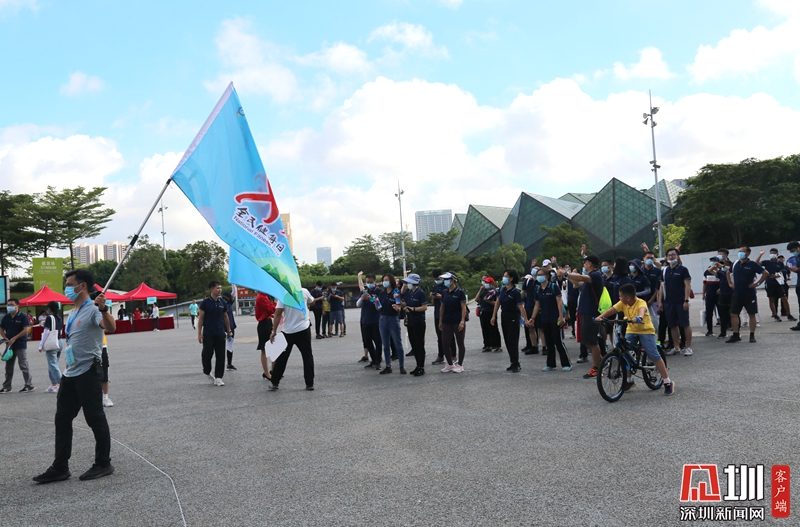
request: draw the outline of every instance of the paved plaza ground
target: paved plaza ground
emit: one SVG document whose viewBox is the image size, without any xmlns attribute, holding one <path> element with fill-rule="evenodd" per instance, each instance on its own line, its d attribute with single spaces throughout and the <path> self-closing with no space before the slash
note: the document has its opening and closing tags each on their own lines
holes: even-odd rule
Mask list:
<svg viewBox="0 0 800 527">
<path fill-rule="evenodd" d="M 695 332 L 694 357 L 670 357 L 669 368 L 677 390 L 672 398 L 647 389 L 641 381 L 617 403 L 609 404 L 599 397 L 595 381 L 581 379 L 589 364 L 578 365 L 570 372 L 543 373 L 543 356 L 523 356 L 521 374 L 509 374 L 507 354 L 482 353 L 478 321 L 468 322 L 465 373 L 443 374 L 429 363 L 435 356 L 435 334 L 429 324 L 426 376 L 379 375 L 356 362 L 362 354 L 357 311 L 347 311 L 350 326 L 347 337 L 313 341 L 316 370 L 316 392 L 305 391 L 300 354 L 295 349 L 279 391 L 271 393 L 261 378 L 253 317 L 239 317 L 235 358 L 238 372 L 225 372 L 225 387 L 214 387 L 202 374 L 196 335 L 187 322 L 170 331 L 109 336 L 113 408 L 106 410 L 113 438 L 141 454 L 147 462 L 116 442 L 112 444 L 113 476 L 83 483 L 76 477 L 92 464 L 94 440 L 81 415 L 77 418 L 70 481 L 38 486 L 30 478 L 46 469 L 53 457 L 55 396 L 44 391 L 48 384 L 45 357 L 29 347 L 36 392 L 21 395 L 22 375 L 16 370 L 13 394 L 0 396 L 0 442 L 2 449 L 0 526 L 177 526 L 184 525 L 171 482 L 156 466 L 174 480 L 188 526 L 482 525 L 605 526 L 680 526 L 681 466 L 690 463 L 766 465 L 768 497 L 770 466 L 787 463 L 799 472 L 800 430 L 797 364 L 799 334 L 765 316 L 757 334 L 759 343 L 730 345 L 701 335 L 699 299 L 692 305 Z M 800 525 L 797 511 L 787 520 L 771 519 L 768 499 L 754 504 L 767 507 L 765 525 Z M 575 340 L 566 341 L 571 358 L 578 358 Z M 768 313 L 765 299 L 760 312 Z"/>
</svg>

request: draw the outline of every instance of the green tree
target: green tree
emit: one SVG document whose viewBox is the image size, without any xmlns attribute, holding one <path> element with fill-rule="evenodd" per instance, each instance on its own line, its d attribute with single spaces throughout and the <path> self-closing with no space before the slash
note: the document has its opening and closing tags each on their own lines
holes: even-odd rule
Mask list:
<svg viewBox="0 0 800 527">
<path fill-rule="evenodd" d="M 329 269 L 329 273 L 332 275 L 346 275 L 353 274 L 353 267 L 348 256 L 343 254 L 342 256 L 333 261 Z"/>
<path fill-rule="evenodd" d="M 124 265 L 124 271 L 121 277 L 111 285 L 115 288 L 129 290 L 136 288 L 142 282 L 155 289 L 166 290 L 170 287 L 166 274 L 165 264 L 161 247 L 150 243 L 146 235 L 139 239 Z"/>
<path fill-rule="evenodd" d="M 379 237 L 380 249 L 379 255 L 383 261 L 387 261 L 391 272 L 396 275 L 402 276 L 402 261 L 403 247 L 402 242 L 405 237 L 406 262 L 408 259 L 409 254 L 414 252 L 414 243 L 410 232 L 404 232 L 405 236 L 398 232 L 391 232 L 383 234 Z"/>
<path fill-rule="evenodd" d="M 328 269 L 324 263 L 310 264 L 304 262 L 298 266 L 298 271 L 300 275 L 309 276 L 320 277 L 327 276 L 329 273 Z"/>
<path fill-rule="evenodd" d="M 179 282 L 184 269 L 185 259 L 186 255 L 184 249 L 175 250 L 167 249 L 166 252 L 165 269 L 167 280 L 169 284 L 169 290 L 176 293 L 179 301 L 190 296 L 191 292 L 182 288 Z"/>
<path fill-rule="evenodd" d="M 1 191 L 0 196 L 0 275 L 6 275 L 6 270 L 19 267 L 19 262 L 27 258 L 32 250 L 32 240 L 30 234 L 16 216 L 20 208 L 33 202 L 32 196 L 25 194 L 12 194 L 8 191 Z"/>
<path fill-rule="evenodd" d="M 347 258 L 341 263 L 346 263 L 348 267 L 343 269 L 337 268 L 336 274 L 356 274 L 360 271 L 367 273 L 380 273 L 388 266 L 386 261 L 382 259 L 382 251 L 380 241 L 375 239 L 372 235 L 365 235 L 353 241 L 351 245 L 345 248 L 344 254 Z"/>
<path fill-rule="evenodd" d="M 103 207 L 102 196 L 107 187 L 96 187 L 87 191 L 83 186 L 73 187 L 57 192 L 50 186 L 45 195 L 51 206 L 55 207 L 59 215 L 60 231 L 60 240 L 59 247 L 70 250 L 71 269 L 74 269 L 73 247 L 76 240 L 95 238 L 100 234 L 115 213 L 113 209 Z"/>
<path fill-rule="evenodd" d="M 104 287 L 108 281 L 117 265 L 116 260 L 100 260 L 98 261 L 87 266 L 87 267 L 92 273 L 96 283 L 102 287 Z"/>
<path fill-rule="evenodd" d="M 666 225 L 662 229 L 665 247 L 664 250 L 664 255 L 670 248 L 681 247 L 681 252 L 684 252 L 683 244 L 686 237 L 686 227 L 675 224 L 672 224 Z M 654 246 L 657 255 L 658 253 L 657 233 L 656 235 L 656 243 Z"/>
<path fill-rule="evenodd" d="M 523 247 L 517 243 L 511 243 L 500 247 L 491 259 L 491 264 L 490 273 L 494 276 L 502 276 L 507 269 L 513 269 L 519 271 L 525 269 L 526 265 L 527 256 Z"/>
<path fill-rule="evenodd" d="M 541 226 L 541 230 L 546 232 L 547 236 L 542 243 L 542 254 L 539 259 L 540 263 L 545 259 L 550 259 L 555 256 L 559 265 L 569 264 L 573 267 L 578 267 L 581 262 L 581 246 L 587 243 L 587 254 L 591 254 L 588 236 L 580 227 L 574 228 L 567 222 L 563 222 L 555 227 Z"/>
<path fill-rule="evenodd" d="M 737 164 L 709 164 L 700 169 L 696 176 L 687 180 L 687 188 L 677 199 L 677 224 L 686 228 L 683 251 L 692 252 L 714 250 L 722 246 L 760 245 L 795 238 L 800 222 L 800 154 L 766 160 L 747 159 Z"/>
<path fill-rule="evenodd" d="M 228 261 L 227 250 L 213 241 L 199 241 L 184 247 L 184 255 L 183 269 L 178 280 L 178 287 L 192 295 L 196 295 L 206 291 L 210 281 L 215 280 L 227 285 L 226 273 Z"/>
</svg>

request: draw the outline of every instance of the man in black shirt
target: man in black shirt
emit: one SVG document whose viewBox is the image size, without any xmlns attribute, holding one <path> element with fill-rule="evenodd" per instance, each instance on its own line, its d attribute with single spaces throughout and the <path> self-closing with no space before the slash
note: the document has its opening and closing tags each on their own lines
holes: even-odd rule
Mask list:
<svg viewBox="0 0 800 527">
<path fill-rule="evenodd" d="M 223 378 L 225 369 L 225 348 L 226 338 L 232 337 L 231 327 L 228 317 L 226 304 L 221 297 L 222 287 L 219 281 L 211 281 L 208 286 L 210 294 L 200 305 L 197 326 L 198 340 L 203 346 L 201 356 L 204 374 L 208 377 L 215 386 L 224 386 Z M 211 356 L 215 356 L 215 375 L 211 375 Z"/>
</svg>

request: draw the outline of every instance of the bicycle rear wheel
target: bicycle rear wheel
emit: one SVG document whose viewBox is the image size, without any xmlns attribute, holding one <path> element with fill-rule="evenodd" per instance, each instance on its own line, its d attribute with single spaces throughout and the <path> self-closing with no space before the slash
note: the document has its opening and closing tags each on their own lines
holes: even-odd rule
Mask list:
<svg viewBox="0 0 800 527">
<path fill-rule="evenodd" d="M 661 388 L 663 384 L 663 379 L 661 374 L 655 369 L 642 369 L 642 376 L 645 383 L 651 390 L 657 390 Z M 658 351 L 666 368 L 667 360 L 662 347 L 658 346 Z M 653 363 L 648 356 L 644 354 L 646 366 L 652 367 Z"/>
<path fill-rule="evenodd" d="M 613 351 L 605 356 L 602 360 L 599 367 L 597 377 L 597 384 L 600 395 L 608 402 L 615 402 L 620 399 L 623 393 L 623 385 L 626 375 L 626 366 L 625 361 L 618 351 Z"/>
</svg>

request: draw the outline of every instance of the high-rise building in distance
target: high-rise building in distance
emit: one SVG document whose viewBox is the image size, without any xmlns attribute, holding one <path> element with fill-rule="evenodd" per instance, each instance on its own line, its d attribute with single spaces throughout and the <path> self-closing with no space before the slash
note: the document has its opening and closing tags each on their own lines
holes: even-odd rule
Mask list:
<svg viewBox="0 0 800 527">
<path fill-rule="evenodd" d="M 417 241 L 426 240 L 433 233 L 444 233 L 450 231 L 452 224 L 452 210 L 446 210 L 417 211 L 415 214 Z"/>
<path fill-rule="evenodd" d="M 73 246 L 72 253 L 76 261 L 83 265 L 89 265 L 101 260 L 110 260 L 120 262 L 127 248 L 127 244 L 120 242 L 108 242 L 104 245 L 81 243 Z"/>
<path fill-rule="evenodd" d="M 319 247 L 316 249 L 317 255 L 317 263 L 325 263 L 326 266 L 330 266 L 332 263 L 332 256 L 331 247 Z"/>
<path fill-rule="evenodd" d="M 294 253 L 293 241 L 291 225 L 290 217 L 290 213 L 281 213 L 280 218 L 289 243 L 290 250 Z"/>
<path fill-rule="evenodd" d="M 127 244 L 120 242 L 107 242 L 104 247 L 104 259 L 113 261 L 120 262 L 125 253 L 127 249 Z"/>
</svg>

